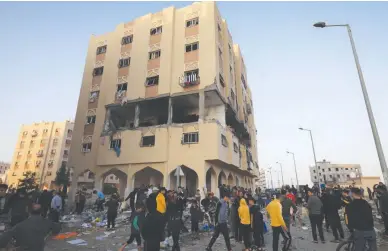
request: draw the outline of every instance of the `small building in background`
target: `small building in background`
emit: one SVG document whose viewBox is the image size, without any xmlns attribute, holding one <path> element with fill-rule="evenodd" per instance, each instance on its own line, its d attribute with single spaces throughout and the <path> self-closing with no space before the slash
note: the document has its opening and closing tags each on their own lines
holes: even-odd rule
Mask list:
<svg viewBox="0 0 388 251">
<path fill-rule="evenodd" d="M 21 126 L 14 152 L 13 157 L 9 171 L 8 180 L 8 185 L 14 187 L 18 186 L 19 179 L 23 179 L 25 172 L 36 172 L 37 182 L 41 188 L 53 189 L 57 170 L 63 165 L 67 167 L 67 163 L 70 152 L 70 148 L 73 132 L 74 122 L 67 120 L 62 122 L 47 122 L 45 121 Z"/>
<path fill-rule="evenodd" d="M 7 183 L 7 178 L 8 172 L 10 165 L 11 164 L 6 162 L 0 161 L 0 184 Z"/>
<path fill-rule="evenodd" d="M 315 184 L 317 183 L 330 185 L 344 183 L 352 179 L 362 177 L 362 172 L 360 164 L 334 164 L 325 160 L 317 162 L 317 167 L 313 166 L 309 166 L 311 181 Z"/>
</svg>

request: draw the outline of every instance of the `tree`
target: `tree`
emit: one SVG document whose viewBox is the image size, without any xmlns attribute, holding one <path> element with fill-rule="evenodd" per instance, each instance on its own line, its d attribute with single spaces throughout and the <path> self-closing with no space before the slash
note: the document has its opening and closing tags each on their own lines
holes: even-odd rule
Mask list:
<svg viewBox="0 0 388 251">
<path fill-rule="evenodd" d="M 23 178 L 21 179 L 19 179 L 19 183 L 18 188 L 24 189 L 28 192 L 32 191 L 38 188 L 38 185 L 36 181 L 37 180 L 36 173 L 34 172 L 28 171 L 23 174 Z"/>
<path fill-rule="evenodd" d="M 67 187 L 69 186 L 70 180 L 70 171 L 66 166 L 65 164 L 62 164 L 58 171 L 57 171 L 55 180 L 55 184 L 59 186 L 62 186 L 62 192 L 64 192 L 64 194 L 67 194 Z"/>
</svg>

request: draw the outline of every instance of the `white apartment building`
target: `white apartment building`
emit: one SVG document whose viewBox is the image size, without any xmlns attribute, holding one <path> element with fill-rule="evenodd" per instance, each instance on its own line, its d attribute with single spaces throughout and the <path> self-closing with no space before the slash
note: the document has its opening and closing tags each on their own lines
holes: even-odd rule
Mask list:
<svg viewBox="0 0 388 251">
<path fill-rule="evenodd" d="M 362 177 L 361 165 L 357 164 L 334 164 L 325 160 L 317 162 L 317 169 L 314 165 L 309 167 L 310 173 L 310 177 L 313 183 L 321 183 L 319 184 L 326 183 L 324 184 L 331 183 L 338 183 L 345 182 L 353 178 Z"/>
</svg>

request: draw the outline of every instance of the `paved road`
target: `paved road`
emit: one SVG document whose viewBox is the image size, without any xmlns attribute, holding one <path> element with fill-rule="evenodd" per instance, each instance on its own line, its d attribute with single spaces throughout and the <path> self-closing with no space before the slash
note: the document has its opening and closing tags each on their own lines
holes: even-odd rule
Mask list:
<svg viewBox="0 0 388 251">
<path fill-rule="evenodd" d="M 116 230 L 105 237 L 104 229 L 96 229 L 90 230 L 90 229 L 79 236 L 66 240 L 49 240 L 47 244 L 47 251 L 72 250 L 81 250 L 114 251 L 118 250 L 122 243 L 126 241 L 129 236 L 129 226 L 119 226 Z M 333 237 L 331 233 L 325 232 L 325 238 L 329 242 L 316 244 L 312 243 L 311 231 L 310 229 L 306 230 L 296 227 L 291 229 L 293 237 L 293 250 L 302 251 L 334 251 L 336 248 L 336 244 L 330 242 Z M 201 233 L 200 241 L 193 241 L 189 235 L 181 236 L 181 251 L 203 251 L 211 238 L 211 233 Z M 226 249 L 223 237 L 221 235 L 213 247 L 213 251 L 225 251 Z M 265 237 L 267 250 L 272 250 L 272 236 L 269 232 Z M 84 245 L 80 246 L 70 244 L 66 241 L 80 239 L 87 241 Z M 232 240 L 233 250 L 243 250 L 243 245 Z M 136 245 L 132 244 L 125 250 L 130 251 L 136 251 Z M 388 251 L 388 246 L 385 246 L 387 249 L 379 249 Z"/>
<path fill-rule="evenodd" d="M 117 251 L 122 244 L 128 239 L 130 232 L 130 227 L 128 223 L 121 223 L 123 224 L 118 226 L 115 232 L 106 232 L 104 228 L 91 228 L 80 231 L 78 228 L 79 236 L 64 240 L 48 240 L 46 251 L 77 250 Z M 308 219 L 305 218 L 303 221 L 309 229 L 303 230 L 300 226 L 296 227 L 291 227 L 291 233 L 293 237 L 292 244 L 292 250 L 303 251 L 335 251 L 337 244 L 332 243 L 329 241 L 333 239 L 332 233 L 325 231 L 325 238 L 327 242 L 324 244 L 320 243 L 316 244 L 312 242 L 311 230 L 309 227 Z M 181 251 L 203 251 L 209 242 L 211 237 L 212 232 L 204 232 L 206 233 L 201 233 L 199 241 L 193 241 L 188 233 L 181 236 Z M 221 234 L 217 241 L 213 247 L 213 251 L 225 251 L 226 249 L 223 237 Z M 265 235 L 266 247 L 268 251 L 272 251 L 272 233 L 270 232 Z M 233 239 L 231 241 L 233 250 L 242 250 L 244 246 L 240 243 L 236 243 Z M 81 246 L 70 244 L 66 241 L 71 241 L 76 239 L 80 239 L 85 241 Z M 388 240 L 385 240 L 380 246 L 379 251 L 388 251 Z M 133 244 L 126 248 L 126 251 L 136 251 L 136 244 Z M 377 228 L 382 229 L 382 225 L 376 222 Z"/>
</svg>

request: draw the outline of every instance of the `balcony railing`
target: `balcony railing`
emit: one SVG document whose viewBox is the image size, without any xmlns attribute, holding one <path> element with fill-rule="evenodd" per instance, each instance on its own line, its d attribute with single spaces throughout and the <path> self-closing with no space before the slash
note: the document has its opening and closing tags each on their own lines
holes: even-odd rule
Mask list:
<svg viewBox="0 0 388 251">
<path fill-rule="evenodd" d="M 37 157 L 43 157 L 43 152 L 39 152 L 35 155 L 37 155 Z"/>
<path fill-rule="evenodd" d="M 179 82 L 181 86 L 185 88 L 186 87 L 194 86 L 199 84 L 200 82 L 200 77 L 195 74 L 189 74 L 191 75 L 187 75 L 180 77 Z"/>
<path fill-rule="evenodd" d="M 118 103 L 122 103 L 123 101 L 126 97 L 126 92 L 128 91 L 124 90 L 120 90 L 122 91 L 117 91 L 115 94 L 115 102 Z"/>
</svg>

